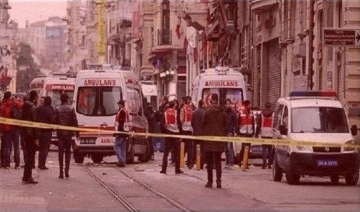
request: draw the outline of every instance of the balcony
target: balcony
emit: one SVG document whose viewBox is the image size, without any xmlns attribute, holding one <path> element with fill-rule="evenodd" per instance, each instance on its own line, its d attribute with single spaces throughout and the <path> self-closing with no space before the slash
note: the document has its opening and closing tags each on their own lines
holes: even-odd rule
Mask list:
<svg viewBox="0 0 360 212">
<path fill-rule="evenodd" d="M 277 0 L 252 0 L 250 1 L 251 11 L 257 14 L 261 13 L 267 10 L 268 10 L 279 3 L 278 2 Z"/>
<path fill-rule="evenodd" d="M 155 41 L 152 46 L 152 53 L 164 53 L 174 49 L 181 49 L 180 45 L 179 44 L 175 45 L 173 42 L 173 34 L 172 29 L 160 29 L 156 31 L 156 38 L 154 39 Z"/>
</svg>

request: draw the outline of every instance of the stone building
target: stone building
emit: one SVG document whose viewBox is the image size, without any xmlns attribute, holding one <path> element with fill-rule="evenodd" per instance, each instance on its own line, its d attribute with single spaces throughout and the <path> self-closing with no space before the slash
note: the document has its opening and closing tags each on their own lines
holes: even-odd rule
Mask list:
<svg viewBox="0 0 360 212">
<path fill-rule="evenodd" d="M 16 44 L 16 33 L 18 28 L 18 24 L 10 19 L 9 11 L 11 7 L 8 0 L 0 0 L 0 60 L 0 89 L 2 94 L 5 90 L 9 90 L 14 93 L 16 92 L 16 62 L 13 56 L 13 52 L 15 52 Z"/>
<path fill-rule="evenodd" d="M 255 104 L 261 106 L 267 101 L 274 103 L 278 97 L 288 95 L 291 90 L 333 90 L 337 92 L 340 99 L 348 110 L 350 122 L 359 126 L 360 122 L 359 114 L 360 106 L 360 74 L 359 70 L 360 64 L 360 46 L 323 46 L 322 28 L 351 29 L 360 29 L 359 12 L 360 6 L 356 0 L 339 0 L 335 1 L 315 0 L 305 1 L 301 0 L 293 1 L 259 0 L 250 2 L 250 10 L 252 14 L 253 38 L 252 49 L 253 73 L 254 77 L 252 83 Z"/>
<path fill-rule="evenodd" d="M 137 48 L 138 54 L 141 54 L 141 64 L 140 68 L 142 76 L 146 76 L 145 78 L 153 81 L 157 84 L 160 96 L 166 95 L 172 98 L 178 98 L 189 94 L 191 87 L 191 81 L 199 72 L 200 65 L 198 47 L 198 37 L 206 23 L 206 4 L 201 1 L 175 1 L 163 0 L 161 1 L 141 1 L 140 6 L 140 38 L 138 41 L 139 48 Z"/>
</svg>

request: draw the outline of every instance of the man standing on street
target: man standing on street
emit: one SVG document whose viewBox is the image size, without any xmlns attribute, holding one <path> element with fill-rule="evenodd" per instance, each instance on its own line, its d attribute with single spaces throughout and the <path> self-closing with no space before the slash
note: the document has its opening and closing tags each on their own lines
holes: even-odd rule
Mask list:
<svg viewBox="0 0 360 212">
<path fill-rule="evenodd" d="M 225 128 L 225 132 L 227 136 L 234 136 L 236 121 L 236 114 L 233 109 L 233 105 L 230 99 L 226 99 L 225 102 L 225 109 L 226 117 Z M 226 164 L 225 168 L 227 169 L 231 169 L 232 168 L 234 155 L 233 144 L 232 142 L 226 142 L 225 154 L 226 156 Z"/>
<path fill-rule="evenodd" d="M 192 109 L 190 105 L 190 102 L 187 97 L 183 97 L 182 99 L 183 105 L 181 108 L 180 113 L 180 119 L 182 130 L 182 135 L 192 135 L 192 131 L 193 131 L 191 124 L 192 116 Z M 194 153 L 193 140 L 191 139 L 182 139 L 185 143 L 185 148 L 187 156 L 187 167 L 191 170 L 194 164 L 194 158 L 193 151 Z"/>
<path fill-rule="evenodd" d="M 168 156 L 171 149 L 173 149 L 174 158 L 175 162 L 175 173 L 180 174 L 184 172 L 180 170 L 179 149 L 179 142 L 178 138 L 166 137 L 165 140 L 165 150 L 163 156 L 162 170 L 159 173 L 166 174 L 167 167 L 168 161 Z M 170 101 L 172 102 L 169 102 L 169 106 L 164 113 L 164 119 L 162 120 L 162 124 L 165 131 L 165 134 L 174 135 L 178 135 L 180 131 L 179 132 L 179 127 L 177 122 L 178 120 L 177 116 L 178 116 L 176 109 L 175 111 L 175 106 L 174 101 Z"/>
<path fill-rule="evenodd" d="M 257 134 L 259 134 L 261 138 L 272 138 L 272 128 L 273 116 L 273 112 L 271 109 L 271 104 L 270 102 L 266 102 L 265 107 L 266 108 L 261 111 L 261 114 L 258 120 L 257 129 Z M 266 166 L 270 169 L 273 162 L 273 145 L 267 144 L 263 144 L 262 147 L 262 154 L 263 162 L 262 169 L 266 169 Z"/>
<path fill-rule="evenodd" d="M 250 102 L 251 101 L 247 100 L 243 102 L 243 106 L 239 112 L 238 117 L 237 132 L 240 136 L 241 137 L 253 137 L 255 133 L 255 125 L 254 116 L 250 109 Z M 246 146 L 251 147 L 251 143 L 242 143 L 240 153 L 240 157 L 239 161 L 243 161 L 244 152 Z"/>
<path fill-rule="evenodd" d="M 191 124 L 193 129 L 193 136 L 202 136 L 203 134 L 203 119 L 205 111 L 205 105 L 203 100 L 199 100 L 198 104 L 198 108 L 197 108 L 193 111 Z M 196 140 L 195 142 L 194 140 L 195 148 L 199 143 L 200 147 L 200 169 L 203 169 L 204 163 L 204 159 L 205 155 L 204 154 L 203 141 L 201 140 Z"/>
<path fill-rule="evenodd" d="M 58 131 L 57 129 L 59 155 L 58 155 L 60 171 L 59 176 L 60 180 L 64 178 L 63 162 L 64 162 L 64 151 L 65 153 L 65 177 L 69 179 L 69 170 L 70 166 L 72 137 L 74 136 L 74 131 L 67 130 L 63 130 L 59 129 Z M 68 102 L 69 97 L 67 93 L 62 93 L 60 99 L 62 104 L 55 108 L 55 112 L 54 123 L 58 125 L 69 126 L 74 127 L 78 127 L 78 121 L 76 115 L 75 110 Z M 76 135 L 78 138 L 79 133 L 76 131 Z"/>
<path fill-rule="evenodd" d="M 35 165 L 35 157 L 37 142 L 37 132 L 36 128 L 28 127 L 22 127 L 21 139 L 24 140 L 24 145 L 23 147 L 26 151 L 26 156 L 24 159 L 25 163 L 23 176 L 22 181 L 27 184 L 37 184 L 38 182 L 33 179 L 32 176 L 32 170 Z M 29 100 L 25 102 L 22 111 L 22 120 L 35 122 L 37 121 L 36 114 L 36 108 L 37 108 L 36 104 L 38 99 L 38 95 L 36 91 L 30 91 L 29 98 Z"/>
<path fill-rule="evenodd" d="M 218 102 L 218 94 L 213 93 L 211 96 L 210 107 L 206 108 L 203 120 L 203 136 L 225 136 L 225 125 L 226 115 L 223 109 Z M 221 177 L 222 173 L 221 162 L 221 155 L 225 148 L 225 143 L 217 141 L 204 141 L 204 148 L 206 153 L 208 181 L 205 187 L 211 188 L 213 181 L 213 165 L 215 162 L 216 174 L 216 180 L 217 188 L 221 188 Z"/>
<path fill-rule="evenodd" d="M 126 139 L 128 135 L 118 133 L 120 134 L 116 134 L 115 139 L 114 147 L 118 160 L 117 166 L 120 167 L 125 167 L 126 161 Z M 118 103 L 119 109 L 117 114 L 115 118 L 115 129 L 120 132 L 126 132 L 124 125 L 129 121 L 129 116 L 127 111 L 125 108 L 125 101 L 123 100 L 119 100 Z"/>
<path fill-rule="evenodd" d="M 42 170 L 46 170 L 48 169 L 46 166 L 46 161 L 50 145 L 52 133 L 52 129 L 39 129 L 39 143 L 40 145 L 39 149 L 38 168 Z M 38 122 L 50 124 L 53 124 L 54 120 L 54 110 L 51 104 L 52 101 L 50 96 L 49 98 L 48 96 L 44 98 L 44 103 L 41 105 L 36 109 L 36 114 L 42 114 L 38 116 Z"/>
</svg>

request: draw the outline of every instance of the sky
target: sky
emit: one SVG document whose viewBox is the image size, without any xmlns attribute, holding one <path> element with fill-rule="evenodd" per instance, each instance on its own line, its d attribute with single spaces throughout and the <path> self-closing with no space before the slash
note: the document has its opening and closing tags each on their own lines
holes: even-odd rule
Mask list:
<svg viewBox="0 0 360 212">
<path fill-rule="evenodd" d="M 9 0 L 9 4 L 13 8 L 9 10 L 10 16 L 10 20 L 14 20 L 19 24 L 19 28 L 25 28 L 26 20 L 29 20 L 29 23 L 33 23 L 38 21 L 45 20 L 51 16 L 57 16 L 62 17 L 66 16 L 66 12 L 67 0 Z"/>
</svg>

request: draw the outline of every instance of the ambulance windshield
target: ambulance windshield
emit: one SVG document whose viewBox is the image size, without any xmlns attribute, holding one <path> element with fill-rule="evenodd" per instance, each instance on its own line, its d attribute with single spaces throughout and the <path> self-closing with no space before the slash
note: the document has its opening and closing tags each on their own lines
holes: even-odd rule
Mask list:
<svg viewBox="0 0 360 212">
<path fill-rule="evenodd" d="M 52 91 L 48 91 L 46 95 L 47 96 L 51 97 L 52 101 L 52 106 L 55 107 L 59 106 L 61 103 L 60 97 L 63 92 L 62 90 L 50 90 Z M 71 105 L 73 103 L 74 91 L 66 91 L 66 92 L 69 96 L 69 104 Z"/>
<path fill-rule="evenodd" d="M 346 117 L 345 112 L 342 108 L 326 107 L 303 107 L 299 108 L 293 108 L 291 113 L 292 115 L 292 132 L 295 133 L 349 133 L 349 129 Z"/>
<path fill-rule="evenodd" d="M 78 92 L 76 104 L 76 109 L 78 113 L 88 116 L 110 116 L 115 115 L 118 109 L 117 103 L 122 97 L 121 87 L 116 87 L 110 86 L 112 87 L 79 87 Z"/>
</svg>

